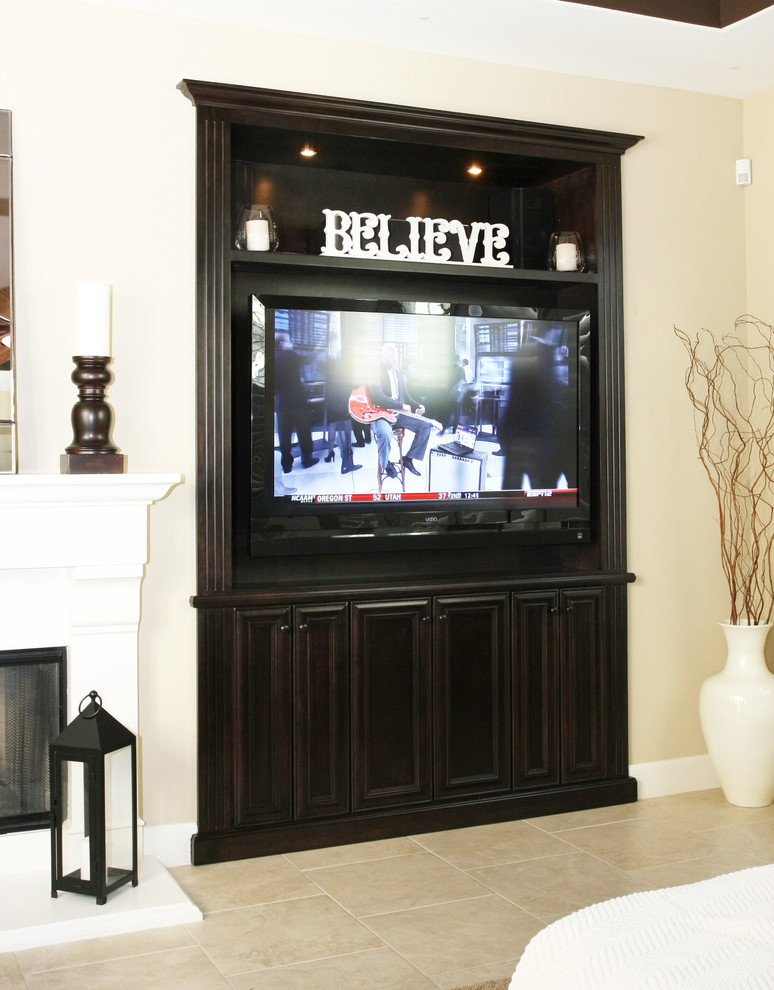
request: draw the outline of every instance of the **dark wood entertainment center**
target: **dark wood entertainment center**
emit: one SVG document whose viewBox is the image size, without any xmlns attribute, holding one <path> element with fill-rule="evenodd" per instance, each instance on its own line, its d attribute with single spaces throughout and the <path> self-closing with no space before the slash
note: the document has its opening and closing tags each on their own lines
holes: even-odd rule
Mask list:
<svg viewBox="0 0 774 990">
<path fill-rule="evenodd" d="M 193 840 L 193 862 L 199 864 L 635 801 L 637 784 L 628 774 L 627 653 L 625 515 L 621 213 L 621 156 L 640 139 L 636 136 L 187 80 L 178 86 L 197 109 L 198 585 L 192 600 L 198 623 L 198 831 Z M 586 309 L 592 314 L 592 446 L 590 539 L 579 544 L 472 538 L 464 551 L 427 541 L 415 550 L 396 551 L 378 542 L 370 553 L 250 554 L 250 459 L 241 376 L 243 327 L 249 326 L 248 296 L 258 286 L 288 286 L 310 296 L 333 279 L 340 295 L 373 294 L 396 278 L 481 293 L 510 292 L 517 304 Z M 309 252 L 324 207 L 463 219 L 489 219 L 492 200 L 514 202 L 524 190 L 549 190 L 562 226 L 583 235 L 587 266 L 584 272 L 549 271 L 543 266 L 506 268 L 328 257 Z M 258 202 L 273 206 L 280 231 L 280 249 L 273 253 L 236 250 L 233 231 L 242 205 Z M 541 216 L 512 207 L 520 245 L 548 240 Z M 298 149 L 311 140 L 319 150 L 312 165 L 299 159 Z M 474 157 L 485 169 L 483 176 L 469 181 L 464 169 Z"/>
</svg>

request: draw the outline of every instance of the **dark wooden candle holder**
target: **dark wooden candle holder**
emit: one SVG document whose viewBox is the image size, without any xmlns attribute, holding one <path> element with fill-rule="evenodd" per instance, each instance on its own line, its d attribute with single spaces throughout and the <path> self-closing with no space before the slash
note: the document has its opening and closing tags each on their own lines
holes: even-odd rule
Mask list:
<svg viewBox="0 0 774 990">
<path fill-rule="evenodd" d="M 70 379 L 78 386 L 78 400 L 72 409 L 71 420 L 73 431 L 73 440 L 60 457 L 60 473 L 74 474 L 123 473 L 126 469 L 126 458 L 112 441 L 113 410 L 105 400 L 107 387 L 113 380 L 112 372 L 107 367 L 112 360 L 111 356 L 74 356 L 73 360 L 76 366 Z"/>
</svg>

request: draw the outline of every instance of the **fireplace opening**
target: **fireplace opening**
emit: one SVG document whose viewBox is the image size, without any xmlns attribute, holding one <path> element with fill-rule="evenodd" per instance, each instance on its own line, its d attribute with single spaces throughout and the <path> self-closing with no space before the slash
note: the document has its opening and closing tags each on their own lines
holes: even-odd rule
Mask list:
<svg viewBox="0 0 774 990">
<path fill-rule="evenodd" d="M 48 744 L 65 727 L 66 681 L 65 663 L 66 651 L 64 647 L 0 651 L 0 834 L 50 826 L 49 771 Z"/>
</svg>

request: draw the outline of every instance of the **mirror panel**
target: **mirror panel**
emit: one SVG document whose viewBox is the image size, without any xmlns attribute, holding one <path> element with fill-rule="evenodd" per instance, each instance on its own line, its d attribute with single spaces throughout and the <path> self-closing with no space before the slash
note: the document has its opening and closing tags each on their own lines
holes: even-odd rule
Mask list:
<svg viewBox="0 0 774 990">
<path fill-rule="evenodd" d="M 0 472 L 7 473 L 16 471 L 16 421 L 14 387 L 13 265 L 12 260 L 12 172 L 11 111 L 0 110 Z"/>
</svg>

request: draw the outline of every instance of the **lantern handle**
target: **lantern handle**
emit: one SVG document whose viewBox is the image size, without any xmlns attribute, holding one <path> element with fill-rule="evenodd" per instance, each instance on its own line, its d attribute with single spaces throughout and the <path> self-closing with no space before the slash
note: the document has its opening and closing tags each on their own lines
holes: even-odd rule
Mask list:
<svg viewBox="0 0 774 990">
<path fill-rule="evenodd" d="M 98 693 L 92 690 L 88 695 L 83 698 L 79 704 L 78 713 L 84 718 L 89 719 L 94 718 L 102 706 L 102 700 Z M 85 702 L 91 701 L 95 705 L 95 710 L 90 714 L 84 714 L 82 710 Z"/>
</svg>

